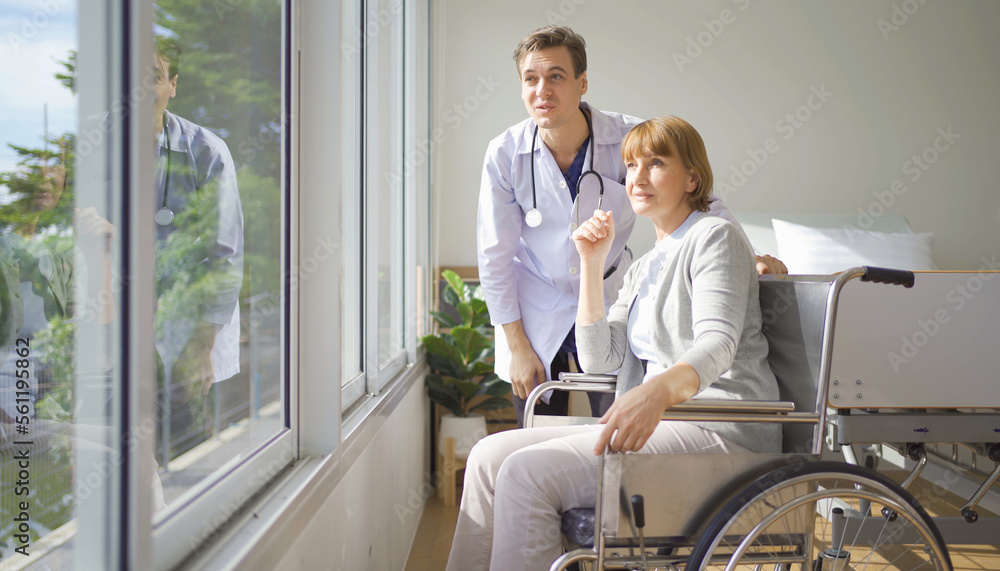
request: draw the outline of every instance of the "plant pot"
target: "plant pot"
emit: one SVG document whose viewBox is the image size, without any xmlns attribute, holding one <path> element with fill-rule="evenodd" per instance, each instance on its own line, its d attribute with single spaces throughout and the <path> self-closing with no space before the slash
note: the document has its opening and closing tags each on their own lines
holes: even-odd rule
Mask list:
<svg viewBox="0 0 1000 571">
<path fill-rule="evenodd" d="M 446 414 L 441 417 L 441 422 L 438 441 L 438 452 L 443 454 L 445 438 L 454 438 L 456 442 L 456 458 L 467 458 L 473 445 L 487 435 L 486 420 L 481 414 L 473 413 L 466 417 L 458 417 L 452 414 Z"/>
</svg>

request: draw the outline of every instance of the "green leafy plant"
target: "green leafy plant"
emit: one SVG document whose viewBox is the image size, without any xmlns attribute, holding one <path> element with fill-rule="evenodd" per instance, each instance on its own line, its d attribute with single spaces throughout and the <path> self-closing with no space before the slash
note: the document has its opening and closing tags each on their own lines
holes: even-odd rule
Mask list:
<svg viewBox="0 0 1000 571">
<path fill-rule="evenodd" d="M 453 270 L 443 270 L 442 275 L 447 284 L 441 300 L 455 309 L 459 317 L 443 312 L 430 312 L 441 328 L 441 334 L 423 336 L 422 340 L 427 350 L 431 371 L 424 380 L 431 401 L 443 406 L 457 417 L 468 417 L 472 412 L 502 409 L 513 405 L 505 396 L 511 391 L 510 386 L 493 372 L 494 339 L 488 311 L 480 286 L 471 289 Z"/>
</svg>

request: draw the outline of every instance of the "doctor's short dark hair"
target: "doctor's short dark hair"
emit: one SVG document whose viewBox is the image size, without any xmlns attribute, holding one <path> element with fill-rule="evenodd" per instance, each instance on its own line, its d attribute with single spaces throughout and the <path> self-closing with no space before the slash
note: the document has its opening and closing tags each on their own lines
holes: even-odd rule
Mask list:
<svg viewBox="0 0 1000 571">
<path fill-rule="evenodd" d="M 626 163 L 635 158 L 652 154 L 668 157 L 678 156 L 685 168 L 694 170 L 699 178 L 698 188 L 688 197 L 693 210 L 703 212 L 708 210 L 713 184 L 712 170 L 708 160 L 706 148 L 700 134 L 686 121 L 675 116 L 662 116 L 639 123 L 626 134 L 621 146 L 622 158 Z"/>
<path fill-rule="evenodd" d="M 176 38 L 163 35 L 156 35 L 154 39 L 154 52 L 156 56 L 165 59 L 169 62 L 168 79 L 171 79 L 177 75 L 179 70 L 179 61 L 182 50 L 179 43 Z"/>
<path fill-rule="evenodd" d="M 514 52 L 513 57 L 517 67 L 519 78 L 521 73 L 521 61 L 526 54 L 545 49 L 564 46 L 569 50 L 574 68 L 574 75 L 577 79 L 587 68 L 586 44 L 584 38 L 568 27 L 562 26 L 550 25 L 534 30 L 521 40 Z"/>
</svg>

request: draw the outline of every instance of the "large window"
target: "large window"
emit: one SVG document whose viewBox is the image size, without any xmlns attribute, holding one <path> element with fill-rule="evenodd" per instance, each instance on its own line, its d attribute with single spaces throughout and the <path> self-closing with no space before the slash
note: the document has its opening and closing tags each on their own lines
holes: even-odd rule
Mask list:
<svg viewBox="0 0 1000 571">
<path fill-rule="evenodd" d="M 248 2 L 237 5 L 158 0 L 154 10 L 154 55 L 151 68 L 156 84 L 153 100 L 154 169 L 151 191 L 155 200 L 155 352 L 157 372 L 157 440 L 156 453 L 166 512 L 199 494 L 203 483 L 236 458 L 244 457 L 287 426 L 282 399 L 283 376 L 282 281 L 284 270 L 282 181 L 285 126 L 282 104 L 282 4 L 275 2 Z"/>
<path fill-rule="evenodd" d="M 365 341 L 363 323 L 365 265 L 362 235 L 366 227 L 361 217 L 363 199 L 361 167 L 363 136 L 362 125 L 364 38 L 358 31 L 363 25 L 363 10 L 360 2 L 343 2 L 342 34 L 345 39 L 345 46 L 341 55 L 340 78 L 343 96 L 340 113 L 342 161 L 340 188 L 340 216 L 344 254 L 341 258 L 341 338 L 342 342 L 341 361 L 342 408 L 346 409 L 359 401 L 366 392 L 364 359 Z"/>
<path fill-rule="evenodd" d="M 372 261 L 375 274 L 368 273 L 370 295 L 373 302 L 369 304 L 370 318 L 377 315 L 378 327 L 368 335 L 377 349 L 370 363 L 377 366 L 378 375 L 369 386 L 375 393 L 400 369 L 403 356 L 403 285 L 405 278 L 403 266 L 403 238 L 405 231 L 403 216 L 403 41 L 404 5 L 398 0 L 368 1 L 368 19 L 379 23 L 382 29 L 368 41 L 366 57 L 367 135 L 367 177 L 365 193 L 369 206 L 366 213 L 371 227 L 380 229 L 366 236 L 369 246 L 368 259 Z"/>
<path fill-rule="evenodd" d="M 0 567 L 68 569 L 175 569 L 211 545 L 282 477 L 301 477 L 301 463 L 336 457 L 351 431 L 337 432 L 345 420 L 362 427 L 374 406 L 390 407 L 400 378 L 415 382 L 416 338 L 429 295 L 427 267 L 427 160 L 412 161 L 417 140 L 426 140 L 426 88 L 426 61 L 413 73 L 415 47 L 427 53 L 426 28 L 415 44 L 416 17 L 427 26 L 427 6 L 400 0 L 356 0 L 339 4 L 289 0 L 110 2 L 102 0 L 12 0 L 0 4 L 0 31 L 14 57 L 0 57 L 0 95 L 0 362 Z M 324 43 L 339 35 L 341 61 L 329 66 L 330 49 L 304 54 L 304 29 Z M 298 105 L 328 119 L 304 130 Z M 309 10 L 330 20 L 318 24 L 300 19 Z M 306 58 L 315 77 L 302 77 L 299 67 Z M 339 155 L 333 175 L 322 162 Z"/>
<path fill-rule="evenodd" d="M 122 274 L 113 272 L 116 219 L 107 187 L 80 189 L 79 179 L 96 171 L 77 168 L 82 162 L 102 159 L 101 142 L 80 137 L 75 75 L 80 44 L 77 34 L 77 7 L 72 3 L 46 9 L 32 2 L 6 3 L 0 31 L 7 41 L 0 62 L 0 122 L 5 126 L 0 134 L 0 525 L 0 561 L 33 561 L 64 543 L 52 536 L 73 526 L 77 505 L 74 487 L 100 495 L 109 474 L 92 473 L 91 465 L 108 466 L 110 444 L 114 444 L 114 391 L 107 391 L 115 355 L 111 350 L 111 325 L 116 315 L 114 292 L 122 286 Z M 74 472 L 74 455 L 79 454 L 89 463 Z M 64 548 L 63 557 L 72 558 L 72 547 Z M 95 139 L 107 133 L 94 131 Z"/>
<path fill-rule="evenodd" d="M 406 283 L 415 283 L 406 273 L 404 241 L 407 231 L 404 213 L 406 206 L 405 180 L 414 176 L 404 160 L 404 34 L 408 7 L 400 0 L 372 0 L 365 2 L 345 2 L 344 34 L 351 39 L 343 51 L 342 78 L 346 85 L 360 85 L 360 100 L 348 95 L 343 101 L 344 165 L 361 165 L 360 173 L 345 167 L 343 177 L 343 226 L 345 248 L 358 256 L 343 259 L 344 303 L 343 320 L 344 384 L 342 408 L 347 409 L 359 403 L 364 394 L 377 395 L 407 362 L 404 312 Z"/>
<path fill-rule="evenodd" d="M 20 35 L 17 58 L 3 57 L 4 77 L 22 79 L 0 83 L 5 128 L 0 155 L 0 316 L 0 471 L 0 558 L 16 566 L 38 562 L 53 568 L 113 568 L 126 548 L 145 543 L 157 568 L 170 567 L 198 548 L 257 490 L 296 457 L 288 413 L 286 315 L 287 238 L 286 79 L 286 10 L 281 2 L 214 3 L 161 0 L 152 6 L 94 2 L 5 2 L 5 33 Z M 271 469 L 265 477 L 245 478 L 260 465 Z M 151 542 L 130 535 L 144 529 Z"/>
</svg>

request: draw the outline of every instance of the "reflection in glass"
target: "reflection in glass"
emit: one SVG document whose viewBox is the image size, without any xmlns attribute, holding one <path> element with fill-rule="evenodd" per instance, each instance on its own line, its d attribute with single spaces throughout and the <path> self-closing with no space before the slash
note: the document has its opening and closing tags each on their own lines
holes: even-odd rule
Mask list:
<svg viewBox="0 0 1000 571">
<path fill-rule="evenodd" d="M 149 222 L 156 225 L 156 306 L 154 344 L 156 349 L 158 390 L 156 454 L 166 507 L 196 493 L 222 467 L 245 456 L 286 426 L 281 399 L 281 362 L 280 323 L 282 258 L 280 182 L 281 170 L 281 4 L 261 1 L 230 6 L 162 0 L 155 8 L 154 115 L 156 166 L 154 176 L 156 212 L 149 212 Z"/>
<path fill-rule="evenodd" d="M 91 204 L 80 204 L 74 194 L 76 154 L 76 106 L 73 99 L 75 62 L 75 11 L 71 5 L 58 14 L 44 14 L 46 25 L 27 35 L 20 23 L 35 15 L 36 5 L 11 6 L 0 29 L 11 53 L 5 56 L 3 75 L 13 80 L 0 83 L 0 124 L 5 125 L 0 140 L 0 562 L 21 566 L 36 560 L 41 552 L 57 546 L 52 533 L 72 522 L 75 507 L 73 458 L 77 445 L 101 446 L 101 433 L 91 433 L 97 440 L 80 439 L 72 424 L 79 421 L 74 390 L 76 335 L 84 328 L 102 327 L 113 317 L 110 289 L 110 258 L 114 229 Z M 102 418 L 88 418 L 90 422 L 100 425 Z"/>
<path fill-rule="evenodd" d="M 152 181 L 157 210 L 169 210 L 170 215 L 151 212 L 139 224 L 155 227 L 155 330 L 133 332 L 156 348 L 158 394 L 155 425 L 112 430 L 122 402 L 114 387 L 122 376 L 119 343 L 112 343 L 121 325 L 116 312 L 123 285 L 119 239 L 123 221 L 112 218 L 110 204 L 120 204 L 108 165 L 120 158 L 105 155 L 118 123 L 128 122 L 122 101 L 110 102 L 109 77 L 77 77 L 77 62 L 107 61 L 106 53 L 77 52 L 77 8 L 72 2 L 6 4 L 0 31 L 15 56 L 0 59 L 2 76 L 18 80 L 0 82 L 0 237 L 0 564 L 58 569 L 78 567 L 103 547 L 72 543 L 77 530 L 105 529 L 110 522 L 101 519 L 121 489 L 107 490 L 121 461 L 120 448 L 140 451 L 134 461 L 158 465 L 149 484 L 155 507 L 179 506 L 181 497 L 198 494 L 226 467 L 244 459 L 287 426 L 283 403 L 282 276 L 284 264 L 282 190 L 282 6 L 270 0 L 218 3 L 169 0 L 154 7 L 156 56 L 128 92 L 140 102 L 152 98 L 154 138 L 143 144 L 156 156 Z M 77 110 L 76 88 L 88 94 L 86 111 Z M 25 34 L 22 22 L 35 22 L 31 34 Z"/>
</svg>

